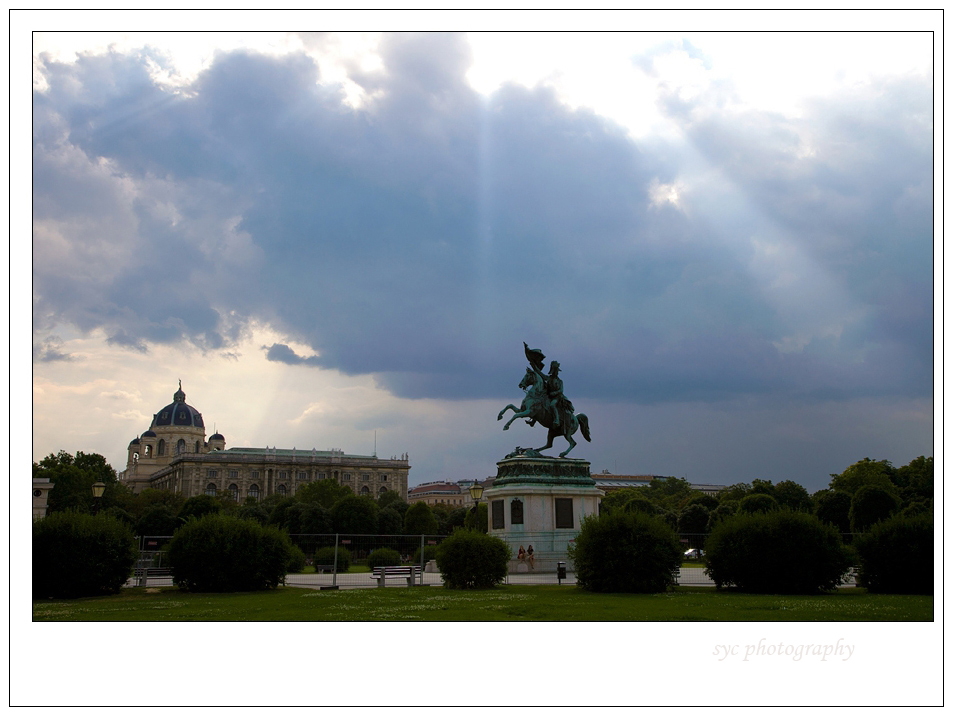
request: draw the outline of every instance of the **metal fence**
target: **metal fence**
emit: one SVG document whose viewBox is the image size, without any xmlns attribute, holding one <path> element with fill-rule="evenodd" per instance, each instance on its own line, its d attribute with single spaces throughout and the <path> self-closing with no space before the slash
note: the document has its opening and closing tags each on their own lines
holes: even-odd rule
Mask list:
<svg viewBox="0 0 953 716">
<path fill-rule="evenodd" d="M 369 563 L 373 551 L 383 549 L 395 550 L 402 566 L 414 566 L 413 581 L 414 585 L 442 585 L 443 581 L 436 565 L 436 549 L 446 535 L 360 535 L 338 534 L 293 534 L 290 539 L 305 553 L 306 561 L 303 572 L 288 573 L 284 582 L 289 586 L 323 589 L 374 587 L 380 585 Z M 568 547 L 574 543 L 573 538 L 556 539 L 549 532 L 527 533 L 506 536 L 512 553 L 504 584 L 576 584 L 574 565 L 568 555 Z M 125 586 L 171 586 L 173 582 L 165 548 L 172 538 L 168 536 L 140 537 L 140 556 L 133 575 Z M 705 572 L 705 534 L 679 534 L 683 553 L 682 564 L 674 576 L 676 584 L 683 586 L 715 586 Z M 409 586 L 405 574 L 385 578 L 385 586 Z M 848 573 L 843 586 L 856 586 L 855 568 Z M 770 546 L 766 546 L 766 559 L 770 558 Z M 854 535 L 843 535 L 847 543 Z"/>
</svg>

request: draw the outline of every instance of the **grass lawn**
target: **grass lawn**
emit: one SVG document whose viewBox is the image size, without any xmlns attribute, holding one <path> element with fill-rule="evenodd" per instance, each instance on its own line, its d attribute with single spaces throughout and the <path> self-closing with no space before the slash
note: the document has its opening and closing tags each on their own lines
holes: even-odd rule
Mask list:
<svg viewBox="0 0 953 716">
<path fill-rule="evenodd" d="M 123 589 L 119 595 L 71 600 L 46 600 L 33 602 L 33 621 L 533 621 L 933 621 L 933 596 L 871 595 L 862 589 L 850 588 L 819 596 L 780 596 L 719 592 L 711 588 L 679 587 L 673 592 L 655 595 L 593 594 L 572 586 L 542 585 L 526 586 L 508 585 L 489 590 L 459 591 L 439 587 L 330 590 L 326 591 L 286 587 L 267 592 L 224 594 L 190 594 L 173 587 Z"/>
</svg>

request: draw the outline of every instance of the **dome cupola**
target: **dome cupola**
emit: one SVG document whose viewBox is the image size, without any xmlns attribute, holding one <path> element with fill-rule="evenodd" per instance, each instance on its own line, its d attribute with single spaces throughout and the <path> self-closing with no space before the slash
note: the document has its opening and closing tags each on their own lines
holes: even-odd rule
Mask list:
<svg viewBox="0 0 953 716">
<path fill-rule="evenodd" d="M 163 408 L 155 415 L 151 428 L 167 426 L 180 427 L 195 427 L 204 429 L 204 423 L 201 415 L 196 409 L 185 402 L 185 395 L 179 380 L 179 389 L 173 394 L 173 402 Z"/>
</svg>

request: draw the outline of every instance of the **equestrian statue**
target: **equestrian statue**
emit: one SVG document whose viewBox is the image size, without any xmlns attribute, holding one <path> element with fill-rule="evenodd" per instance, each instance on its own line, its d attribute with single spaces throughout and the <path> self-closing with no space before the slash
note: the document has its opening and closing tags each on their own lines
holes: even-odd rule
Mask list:
<svg viewBox="0 0 953 716">
<path fill-rule="evenodd" d="M 510 403 L 500 412 L 497 419 L 502 419 L 506 410 L 513 410 L 514 414 L 504 426 L 503 430 L 508 430 L 512 422 L 519 418 L 529 418 L 525 421 L 531 426 L 539 423 L 548 429 L 548 440 L 545 446 L 535 449 L 523 449 L 518 447 L 509 457 L 520 455 L 527 456 L 540 456 L 538 452 L 552 448 L 555 437 L 562 435 L 568 440 L 570 446 L 558 456 L 563 458 L 577 445 L 572 436 L 580 428 L 584 438 L 591 442 L 588 419 L 585 414 L 575 414 L 573 405 L 563 393 L 563 382 L 559 377 L 559 362 L 551 361 L 548 375 L 543 372 L 545 356 L 539 349 L 530 349 L 524 341 L 524 351 L 530 364 L 519 386 L 526 394 L 519 408 Z"/>
</svg>

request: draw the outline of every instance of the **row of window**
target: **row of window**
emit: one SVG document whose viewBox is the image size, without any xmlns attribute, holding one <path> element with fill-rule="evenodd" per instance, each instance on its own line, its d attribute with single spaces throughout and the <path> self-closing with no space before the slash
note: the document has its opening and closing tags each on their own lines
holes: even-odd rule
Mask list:
<svg viewBox="0 0 953 716">
<path fill-rule="evenodd" d="M 236 484 L 230 484 L 226 490 L 236 502 L 240 496 L 240 490 Z M 248 497 L 254 497 L 256 500 L 260 498 L 260 489 L 257 484 L 253 484 L 248 489 Z M 214 497 L 218 495 L 218 489 L 216 483 L 209 483 L 205 490 L 205 494 Z M 283 484 L 279 484 L 276 488 L 276 494 L 283 496 L 287 495 L 287 487 Z M 368 486 L 362 486 L 359 494 L 365 496 L 370 496 L 370 490 Z M 388 491 L 387 487 L 381 485 L 378 491 L 378 496 Z M 299 484 L 298 489 L 302 488 Z"/>
<path fill-rule="evenodd" d="M 175 448 L 174 455 L 184 454 L 189 450 L 184 439 L 179 439 Z M 156 447 L 155 452 L 156 456 L 165 456 L 167 445 L 164 439 L 160 439 Z M 151 444 L 143 446 L 143 456 L 147 458 L 153 457 Z M 194 447 L 194 452 L 199 454 L 201 446 L 201 441 L 196 441 Z"/>
<path fill-rule="evenodd" d="M 217 478 L 219 470 L 215 468 L 207 468 L 207 478 Z M 307 471 L 298 471 L 296 474 L 297 479 L 307 481 L 309 478 Z M 289 471 L 277 471 L 277 479 L 282 480 L 287 480 L 289 475 Z M 228 472 L 228 479 L 237 479 L 239 476 L 239 471 L 231 468 Z M 260 471 L 253 469 L 250 473 L 250 479 L 260 479 Z M 370 482 L 371 474 L 361 474 L 361 482 Z M 380 482 L 388 482 L 390 477 L 386 474 L 382 474 L 378 477 Z M 343 473 L 342 478 L 345 481 L 351 481 L 352 477 L 351 473 Z M 316 476 L 317 480 L 327 479 L 327 473 L 318 473 Z"/>
</svg>

